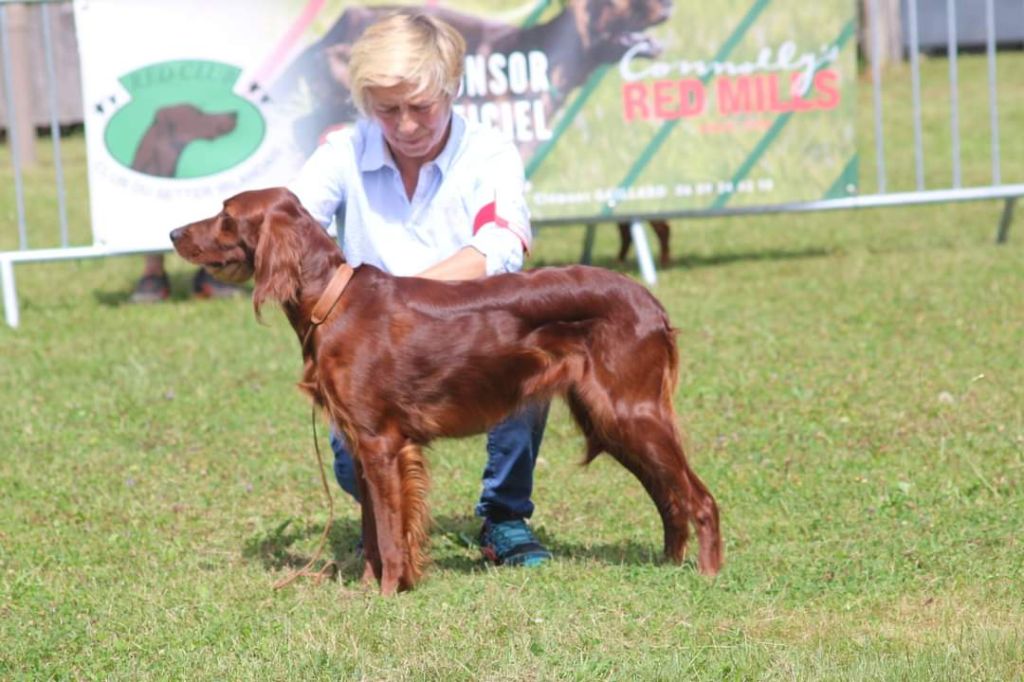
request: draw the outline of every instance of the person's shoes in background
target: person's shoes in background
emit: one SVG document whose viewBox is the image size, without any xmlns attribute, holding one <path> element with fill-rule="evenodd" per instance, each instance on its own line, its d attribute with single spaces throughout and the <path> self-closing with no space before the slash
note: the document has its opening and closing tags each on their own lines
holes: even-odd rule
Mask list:
<svg viewBox="0 0 1024 682">
<path fill-rule="evenodd" d="M 230 298 L 245 295 L 245 290 L 239 287 L 219 281 L 207 272 L 204 268 L 200 268 L 197 272 L 193 280 L 193 292 L 196 297 L 200 298 L 215 299 Z"/>
<path fill-rule="evenodd" d="M 166 274 L 152 274 L 150 275 L 145 275 L 139 279 L 129 299 L 130 303 L 153 303 L 165 300 L 170 296 L 170 285 L 169 280 Z"/>
<path fill-rule="evenodd" d="M 522 566 L 530 567 L 540 565 L 551 559 L 551 554 L 538 540 L 524 520 L 518 519 L 497 522 L 487 519 L 480 532 L 479 541 L 482 553 L 487 560 L 497 565 Z"/>
</svg>

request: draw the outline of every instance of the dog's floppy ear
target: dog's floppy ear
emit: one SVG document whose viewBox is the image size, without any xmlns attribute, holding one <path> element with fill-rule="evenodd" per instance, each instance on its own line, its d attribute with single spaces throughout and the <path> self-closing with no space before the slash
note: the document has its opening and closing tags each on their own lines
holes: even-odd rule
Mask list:
<svg viewBox="0 0 1024 682">
<path fill-rule="evenodd" d="M 259 237 L 254 256 L 254 273 L 255 285 L 253 293 L 253 306 L 258 319 L 262 304 L 268 299 L 284 304 L 294 302 L 299 290 L 300 278 L 300 258 L 301 248 L 300 241 L 294 227 L 294 220 L 286 210 L 281 210 L 277 207 L 269 207 L 264 211 L 262 222 L 259 227 Z"/>
</svg>

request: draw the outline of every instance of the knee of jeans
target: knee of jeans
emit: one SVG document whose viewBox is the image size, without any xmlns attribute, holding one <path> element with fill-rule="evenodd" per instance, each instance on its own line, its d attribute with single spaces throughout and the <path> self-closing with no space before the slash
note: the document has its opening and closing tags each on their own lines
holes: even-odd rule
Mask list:
<svg viewBox="0 0 1024 682">
<path fill-rule="evenodd" d="M 352 497 L 358 501 L 360 499 L 359 494 L 358 487 L 355 476 L 355 470 L 352 461 L 346 456 L 336 456 L 333 467 L 336 479 L 341 488 Z"/>
<path fill-rule="evenodd" d="M 545 422 L 528 419 L 517 416 L 517 418 L 508 420 L 493 428 L 488 434 L 486 447 L 488 454 L 491 458 L 505 456 L 524 455 L 528 453 L 535 458 L 542 442 Z"/>
<path fill-rule="evenodd" d="M 329 439 L 334 455 L 333 469 L 338 483 L 343 490 L 358 501 L 359 497 L 355 471 L 355 465 L 351 455 L 348 451 L 343 437 L 332 431 Z"/>
<path fill-rule="evenodd" d="M 332 429 L 329 433 L 329 439 L 330 445 L 335 457 L 337 457 L 343 454 L 348 454 L 345 439 Z"/>
</svg>

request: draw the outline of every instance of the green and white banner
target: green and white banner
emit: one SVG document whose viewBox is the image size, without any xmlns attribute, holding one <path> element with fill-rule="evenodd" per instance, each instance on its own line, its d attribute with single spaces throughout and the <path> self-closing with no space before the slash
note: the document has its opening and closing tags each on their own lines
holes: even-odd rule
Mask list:
<svg viewBox="0 0 1024 682">
<path fill-rule="evenodd" d="M 461 96 L 455 106 L 468 118 L 499 128 L 519 146 L 527 171 L 534 220 L 574 218 L 588 219 L 797 202 L 844 196 L 857 190 L 854 112 L 856 8 L 850 0 L 718 0 L 536 0 L 519 4 L 477 0 L 424 5 L 463 32 L 469 48 Z M 91 201 L 96 242 L 118 250 L 166 247 L 168 229 L 216 211 L 224 198 L 244 189 L 286 183 L 326 132 L 355 120 L 346 77 L 349 48 L 366 26 L 395 5 L 314 0 L 242 1 L 77 0 L 75 5 L 83 71 Z"/>
</svg>

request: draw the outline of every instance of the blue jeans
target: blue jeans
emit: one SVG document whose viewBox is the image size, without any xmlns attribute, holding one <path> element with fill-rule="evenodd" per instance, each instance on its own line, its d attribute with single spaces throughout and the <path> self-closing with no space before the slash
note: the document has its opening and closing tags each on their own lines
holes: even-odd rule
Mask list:
<svg viewBox="0 0 1024 682">
<path fill-rule="evenodd" d="M 496 521 L 527 518 L 533 514 L 534 506 L 531 500 L 534 469 L 546 422 L 549 404 L 529 406 L 493 427 L 487 434 L 487 463 L 483 475 L 483 488 L 480 499 L 475 509 L 476 515 Z M 335 455 L 334 464 L 335 475 L 342 489 L 358 501 L 359 497 L 353 461 L 343 436 L 331 429 L 330 442 Z"/>
</svg>

